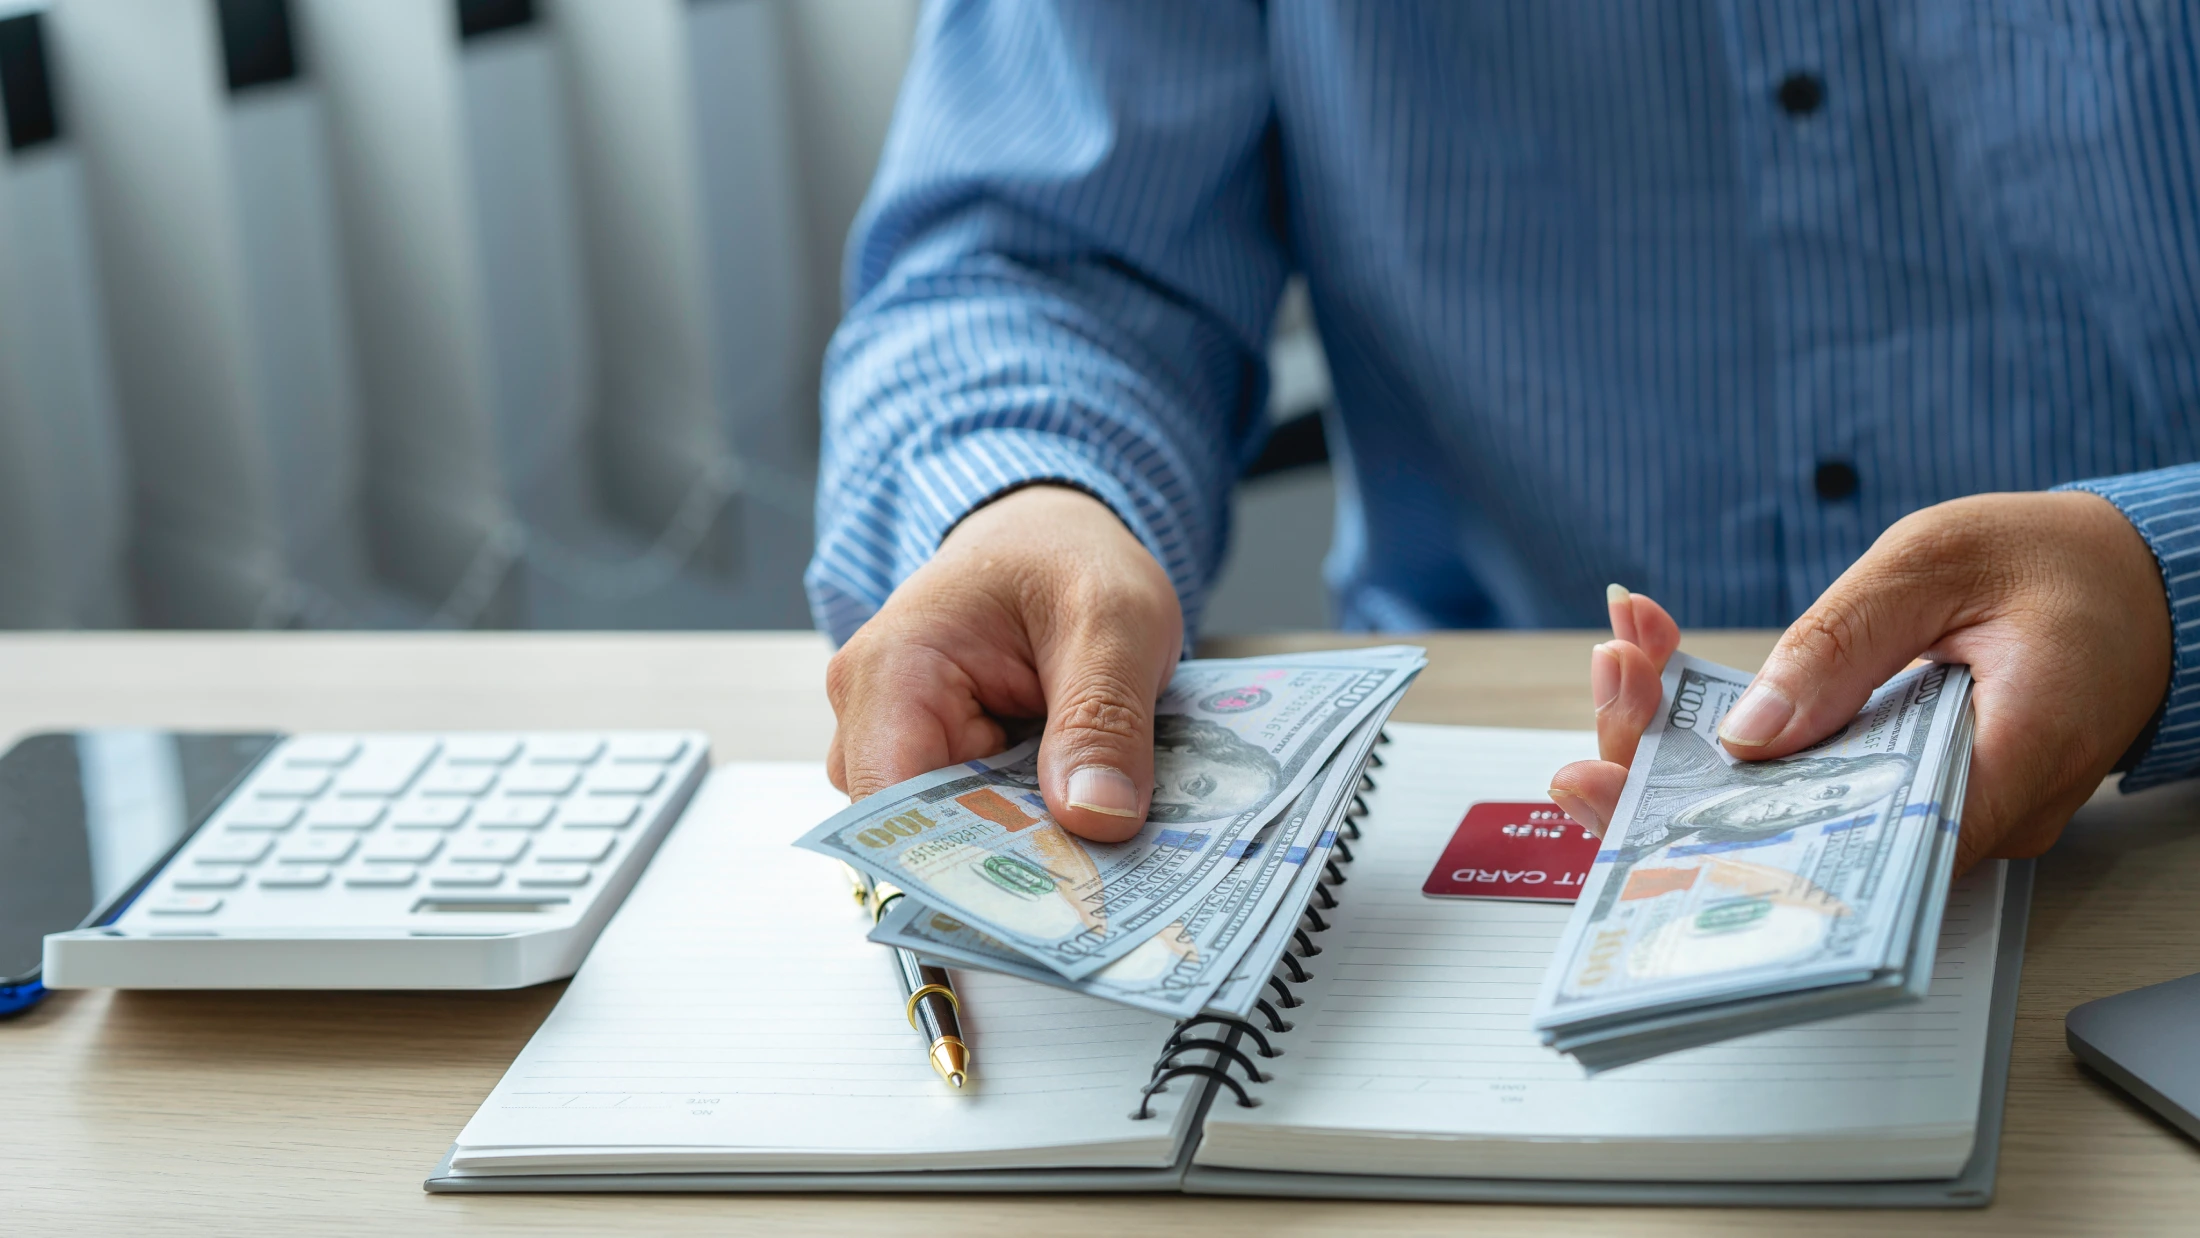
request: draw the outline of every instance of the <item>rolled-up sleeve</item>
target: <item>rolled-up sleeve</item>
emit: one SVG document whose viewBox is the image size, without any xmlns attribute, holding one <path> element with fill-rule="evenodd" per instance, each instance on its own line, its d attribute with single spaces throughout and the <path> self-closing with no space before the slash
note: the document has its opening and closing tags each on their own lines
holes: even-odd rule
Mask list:
<svg viewBox="0 0 2200 1238">
<path fill-rule="evenodd" d="M 2184 465 L 2152 471 L 2077 482 L 2062 488 L 2087 490 L 2108 500 L 2130 519 L 2157 559 L 2167 594 L 2173 635 L 2173 666 L 2168 692 L 2148 743 L 2120 782 L 2122 790 L 2132 791 L 2200 774 L 2200 465 Z"/>
<path fill-rule="evenodd" d="M 1275 185 L 1275 140 L 1260 6 L 1252 0 L 1091 4 L 965 0 L 928 6 L 878 175 L 848 245 L 847 314 L 826 356 L 817 546 L 805 580 L 818 625 L 843 642 L 971 509 L 1022 485 L 1048 480 L 1078 487 L 1110 506 L 1170 574 L 1191 627 L 1224 549 L 1229 487 L 1264 430 L 1264 344 L 1288 266 Z"/>
</svg>

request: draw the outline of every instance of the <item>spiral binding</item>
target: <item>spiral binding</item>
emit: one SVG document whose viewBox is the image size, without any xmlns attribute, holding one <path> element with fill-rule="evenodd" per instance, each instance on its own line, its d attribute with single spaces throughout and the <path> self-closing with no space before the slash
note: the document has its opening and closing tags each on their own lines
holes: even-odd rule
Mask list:
<svg viewBox="0 0 2200 1238">
<path fill-rule="evenodd" d="M 1305 1004 L 1289 985 L 1312 979 L 1303 962 L 1324 952 L 1312 937 L 1333 927 L 1319 912 L 1339 905 L 1331 889 L 1347 880 L 1338 863 L 1351 864 L 1354 855 L 1345 840 L 1360 840 L 1358 821 L 1369 813 L 1363 794 L 1377 789 L 1375 781 L 1364 773 L 1314 891 L 1321 907 L 1308 904 L 1279 964 L 1290 976 L 1272 975 L 1265 982 L 1277 999 L 1259 998 L 1253 1010 L 1265 1019 L 1266 1031 L 1251 1020 L 1206 1012 L 1178 1022 L 1155 1062 L 1133 1120 L 1152 1118 L 1151 1097 L 1167 1091 L 1169 1082 L 1187 1075 L 1212 1079 L 1227 1087 L 1241 1108 L 1257 1107 L 1261 1102 L 1244 1085 L 1265 1083 L 1270 1079 L 1240 1047 L 1242 1037 L 1255 1044 L 1257 1057 L 1274 1058 L 1282 1055 L 1267 1033 L 1286 1034 L 1295 1026 L 1278 1012 Z M 1196 1051 L 1217 1054 L 1214 1064 L 1176 1062 L 1179 1055 Z M 1227 1029 L 1227 1038 L 1189 1036 L 1192 1029 L 1210 1025 Z M 1383 765 L 1379 752 L 1370 749 L 1368 767 Z M 1387 732 L 1378 732 L 1376 748 L 1390 742 Z M 1229 1072 L 1232 1065 L 1244 1070 L 1244 1082 Z"/>
</svg>

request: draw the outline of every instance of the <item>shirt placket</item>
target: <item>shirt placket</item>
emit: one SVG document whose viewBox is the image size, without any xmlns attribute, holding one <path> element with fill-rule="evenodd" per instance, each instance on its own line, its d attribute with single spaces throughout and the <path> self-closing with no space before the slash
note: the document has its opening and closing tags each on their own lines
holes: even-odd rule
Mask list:
<svg viewBox="0 0 2200 1238">
<path fill-rule="evenodd" d="M 1745 212 L 1760 290 L 1761 404 L 1770 423 L 1761 468 L 1779 524 L 1781 610 L 1800 612 L 1868 545 L 1862 499 L 1875 480 L 1860 407 L 1873 397 L 1855 364 L 1869 327 L 1873 293 L 1851 247 L 1866 202 L 1868 163 L 1859 150 L 1858 115 L 1869 106 L 1857 57 L 1859 6 L 1768 6 L 1737 4 L 1729 8 L 1747 208 Z"/>
</svg>

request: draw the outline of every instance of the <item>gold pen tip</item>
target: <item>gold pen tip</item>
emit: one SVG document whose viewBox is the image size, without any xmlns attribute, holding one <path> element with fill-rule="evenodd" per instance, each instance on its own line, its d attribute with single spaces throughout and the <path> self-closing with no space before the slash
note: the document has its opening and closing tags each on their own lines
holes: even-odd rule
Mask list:
<svg viewBox="0 0 2200 1238">
<path fill-rule="evenodd" d="M 968 1078 L 970 1054 L 966 1046 L 957 1038 L 944 1036 L 933 1042 L 929 1056 L 936 1071 L 944 1081 L 952 1087 L 959 1089 L 964 1088 Z"/>
</svg>

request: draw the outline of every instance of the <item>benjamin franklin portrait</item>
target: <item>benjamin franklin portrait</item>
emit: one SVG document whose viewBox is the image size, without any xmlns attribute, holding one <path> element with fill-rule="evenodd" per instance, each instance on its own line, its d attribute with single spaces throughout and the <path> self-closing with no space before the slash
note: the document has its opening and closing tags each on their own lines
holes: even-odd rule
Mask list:
<svg viewBox="0 0 2200 1238">
<path fill-rule="evenodd" d="M 1205 719 L 1165 713 L 1155 719 L 1156 760 L 1154 790 L 1148 820 L 1175 823 L 1226 818 L 1272 799 L 1281 787 L 1283 771 L 1266 751 L 1243 740 L 1225 726 Z"/>
<path fill-rule="evenodd" d="M 1699 737 L 1684 731 L 1668 733 L 1656 758 L 1658 788 L 1638 810 L 1638 822 L 1664 822 L 1664 828 L 1638 831 L 1625 850 L 1638 856 L 1677 844 L 1702 845 L 1757 842 L 1794 829 L 1863 813 L 1883 804 L 1906 784 L 1912 773 L 1911 758 L 1894 752 L 1851 757 L 1805 756 L 1773 762 L 1743 762 L 1728 767 Z"/>
</svg>

